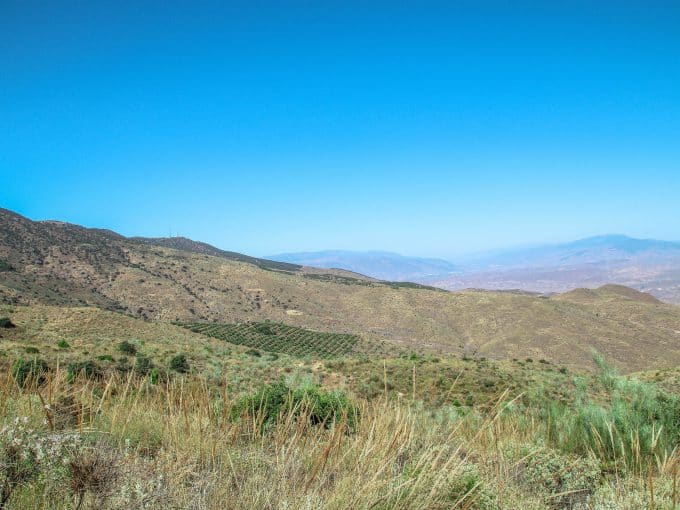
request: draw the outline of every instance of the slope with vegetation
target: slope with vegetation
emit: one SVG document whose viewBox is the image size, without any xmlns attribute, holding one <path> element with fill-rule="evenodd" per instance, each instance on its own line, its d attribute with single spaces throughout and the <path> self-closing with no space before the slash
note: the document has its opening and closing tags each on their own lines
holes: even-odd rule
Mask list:
<svg viewBox="0 0 680 510">
<path fill-rule="evenodd" d="M 380 282 L 353 275 L 309 269 L 291 271 L 205 253 L 209 248 L 184 246 L 181 250 L 125 238 L 111 232 L 52 222 L 34 222 L 8 211 L 0 211 L 0 257 L 11 269 L 0 272 L 0 298 L 7 304 L 49 304 L 63 306 L 93 306 L 155 321 L 210 322 L 229 324 L 269 321 L 320 332 L 355 335 L 368 342 L 386 342 L 401 350 L 425 353 L 512 358 L 541 358 L 570 366 L 592 366 L 592 347 L 601 352 L 623 371 L 674 367 L 680 363 L 680 308 L 608 289 L 589 291 L 587 300 L 577 292 L 549 298 L 519 293 L 471 291 L 451 293 L 411 284 Z"/>
<path fill-rule="evenodd" d="M 226 344 L 175 326 L 146 322 L 98 310 L 91 321 L 77 319 L 82 310 L 64 311 L 61 323 L 55 310 L 14 310 L 17 326 L 10 331 L 27 337 L 40 352 L 18 358 L 11 345 L 21 345 L 22 338 L 3 337 L 5 367 L 0 378 L 0 506 L 14 509 L 93 508 L 301 508 L 468 509 L 493 510 L 506 508 L 549 509 L 674 508 L 678 503 L 677 485 L 680 401 L 657 385 L 619 376 L 601 361 L 597 374 L 575 373 L 541 360 L 494 361 L 482 359 L 409 355 L 378 360 L 360 357 L 294 360 L 285 356 L 253 355 L 235 345 L 220 353 Z M 137 360 L 126 367 L 100 360 L 97 336 L 116 336 L 110 358 Z M 178 355 L 170 346 L 195 341 L 186 355 Z M 54 334 L 67 341 L 68 347 L 54 346 Z M 219 359 L 219 377 L 214 371 L 214 359 Z"/>
</svg>

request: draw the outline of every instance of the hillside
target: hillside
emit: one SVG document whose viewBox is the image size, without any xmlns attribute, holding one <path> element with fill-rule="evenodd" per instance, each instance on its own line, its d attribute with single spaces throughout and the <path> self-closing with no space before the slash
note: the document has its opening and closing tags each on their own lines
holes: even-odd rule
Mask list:
<svg viewBox="0 0 680 510">
<path fill-rule="evenodd" d="M 128 239 L 111 232 L 55 222 L 35 222 L 5 210 L 0 213 L 0 256 L 6 269 L 0 272 L 0 297 L 7 304 L 45 304 L 65 306 L 92 306 L 157 321 L 238 323 L 269 320 L 312 330 L 359 335 L 364 341 L 387 342 L 398 349 L 479 357 L 544 359 L 567 365 L 590 366 L 594 347 L 615 364 L 626 371 L 671 367 L 680 364 L 680 308 L 603 290 L 592 293 L 587 300 L 577 293 L 546 298 L 527 294 L 480 291 L 446 292 L 405 284 L 397 284 L 314 270 L 286 271 L 224 257 L 154 245 L 151 241 Z"/>
</svg>

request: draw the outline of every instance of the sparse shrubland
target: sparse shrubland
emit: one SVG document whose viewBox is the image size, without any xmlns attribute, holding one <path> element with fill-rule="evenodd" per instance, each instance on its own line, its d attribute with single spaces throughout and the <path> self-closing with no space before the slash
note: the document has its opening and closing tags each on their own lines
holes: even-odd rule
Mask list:
<svg viewBox="0 0 680 510">
<path fill-rule="evenodd" d="M 565 404 L 561 415 L 536 393 L 528 398 L 521 392 L 514 396 L 508 386 L 487 397 L 486 405 L 424 401 L 385 389 L 388 365 L 384 365 L 382 392 L 368 399 L 291 378 L 240 391 L 197 375 L 155 377 L 135 369 L 122 372 L 110 367 L 94 378 L 87 362 L 76 366 L 49 366 L 44 360 L 20 360 L 0 378 L 0 495 L 7 509 L 102 508 L 180 508 L 479 509 L 650 509 L 653 496 L 655 509 L 671 509 L 678 496 L 672 487 L 678 471 L 677 422 L 672 422 L 673 399 L 649 383 L 644 389 L 604 368 L 592 379 L 602 386 Z M 616 431 L 606 437 L 633 447 L 631 462 L 598 445 L 602 425 Z M 426 378 L 425 367 L 445 367 L 445 360 L 403 359 L 398 363 L 415 365 Z M 633 442 L 626 444 L 624 434 L 640 437 L 639 458 Z M 644 447 L 647 428 L 653 431 L 657 443 Z M 335 360 L 333 367 L 352 366 L 353 360 Z M 452 383 L 446 380 L 440 390 L 450 394 Z M 593 433 L 578 435 L 577 425 Z M 427 389 L 436 392 L 436 378 Z M 564 425 L 563 438 L 555 433 Z"/>
<path fill-rule="evenodd" d="M 678 434 L 677 370 L 621 376 L 599 360 L 598 372 L 584 372 L 537 357 L 499 361 L 468 353 L 464 357 L 418 352 L 382 358 L 360 354 L 319 356 L 329 337 L 299 328 L 312 344 L 304 357 L 233 343 L 168 324 L 144 322 L 85 309 L 59 314 L 38 307 L 31 315 L 23 308 L 19 320 L 7 309 L 17 327 L 3 331 L 0 362 L 0 496 L 8 509 L 204 508 L 448 509 L 605 510 L 651 508 L 669 510 L 677 500 Z M 282 342 L 287 338 L 279 323 L 266 322 L 241 325 L 254 338 Z M 27 356 L 29 346 L 40 352 Z"/>
</svg>

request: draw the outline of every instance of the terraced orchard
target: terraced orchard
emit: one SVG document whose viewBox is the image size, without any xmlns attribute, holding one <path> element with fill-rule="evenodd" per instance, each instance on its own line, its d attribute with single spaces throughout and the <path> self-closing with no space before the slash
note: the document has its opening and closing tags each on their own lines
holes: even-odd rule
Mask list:
<svg viewBox="0 0 680 510">
<path fill-rule="evenodd" d="M 232 343 L 246 346 L 265 351 L 283 353 L 299 357 L 312 357 L 327 358 L 345 355 L 353 351 L 359 343 L 359 336 L 348 334 L 318 332 L 278 323 L 262 322 L 264 323 L 234 324 L 190 323 L 180 324 L 192 331 Z"/>
</svg>

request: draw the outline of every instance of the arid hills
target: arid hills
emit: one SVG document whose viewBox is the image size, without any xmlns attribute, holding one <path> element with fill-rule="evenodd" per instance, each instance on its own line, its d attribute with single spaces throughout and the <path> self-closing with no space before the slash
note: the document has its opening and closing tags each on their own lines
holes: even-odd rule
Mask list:
<svg viewBox="0 0 680 510">
<path fill-rule="evenodd" d="M 680 364 L 680 307 L 664 303 L 647 294 L 613 284 L 594 289 L 580 289 L 548 297 L 519 292 L 469 291 L 450 292 L 421 285 L 380 281 L 345 271 L 316 269 L 288 263 L 273 262 L 227 251 L 183 238 L 127 238 L 113 232 L 52 221 L 33 221 L 7 210 L 0 210 L 0 299 L 6 304 L 17 306 L 48 305 L 67 307 L 95 307 L 161 323 L 180 321 L 232 323 L 274 321 L 321 331 L 354 333 L 369 341 L 382 341 L 404 351 L 460 354 L 469 357 L 540 359 L 568 365 L 589 366 L 594 348 L 624 371 L 674 367 Z"/>
</svg>

